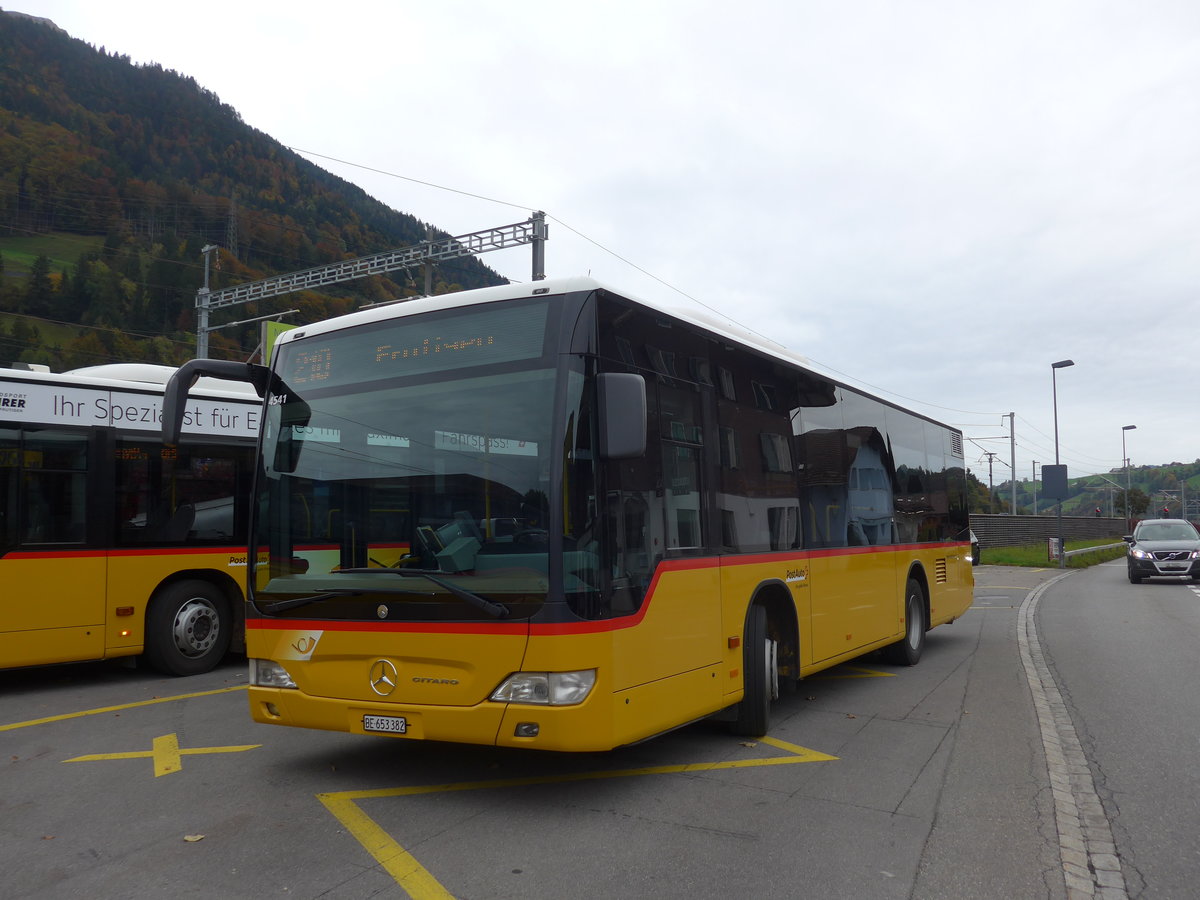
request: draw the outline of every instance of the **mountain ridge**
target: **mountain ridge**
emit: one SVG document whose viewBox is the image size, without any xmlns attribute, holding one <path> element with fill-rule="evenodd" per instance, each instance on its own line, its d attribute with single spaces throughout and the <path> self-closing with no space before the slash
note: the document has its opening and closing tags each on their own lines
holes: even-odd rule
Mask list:
<svg viewBox="0 0 1200 900">
<path fill-rule="evenodd" d="M 141 64 L 76 39 L 48 19 L 0 9 L 0 291 L 0 310 L 10 322 L 0 336 L 0 357 L 67 367 L 98 361 L 79 359 L 81 352 L 162 364 L 181 362 L 194 335 L 194 296 L 204 280 L 200 248 L 211 243 L 221 247 L 209 281 L 212 289 L 408 246 L 450 235 L 370 197 L 361 188 L 326 171 L 243 121 L 239 113 L 193 79 L 155 63 Z M 325 290 L 300 292 L 253 304 L 244 317 L 268 315 L 299 307 L 296 324 L 327 318 L 366 304 L 416 294 L 418 277 L 405 272 L 394 277 L 373 276 Z M 437 265 L 435 293 L 505 283 L 507 279 L 470 257 Z M 257 343 L 256 327 L 210 333 L 212 355 L 242 359 Z M 29 338 L 38 318 L 90 329 L 61 346 L 42 346 Z M 101 238 L 100 245 L 77 253 L 54 252 L 54 240 Z M 51 250 L 29 258 L 24 245 L 48 242 Z M 20 336 L 13 338 L 15 316 L 28 320 Z"/>
</svg>

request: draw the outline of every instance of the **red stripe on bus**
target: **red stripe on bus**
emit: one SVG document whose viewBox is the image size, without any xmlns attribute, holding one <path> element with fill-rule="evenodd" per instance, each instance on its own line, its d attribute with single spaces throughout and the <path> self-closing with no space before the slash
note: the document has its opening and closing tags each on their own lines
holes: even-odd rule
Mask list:
<svg viewBox="0 0 1200 900">
<path fill-rule="evenodd" d="M 244 547 L 211 546 L 213 547 L 180 547 L 128 549 L 99 549 L 28 551 L 13 551 L 0 554 L 0 558 L 9 559 L 65 559 L 111 557 L 148 557 L 219 554 L 224 555 L 232 553 L 243 556 L 247 553 Z"/>
<path fill-rule="evenodd" d="M 650 607 L 661 576 L 665 573 L 713 568 L 759 565 L 766 563 L 786 563 L 813 558 L 903 551 L 958 548 L 966 545 L 959 543 L 943 543 L 789 551 L 741 556 L 705 557 L 665 560 L 657 567 L 639 611 L 635 615 L 599 620 L 582 620 L 569 622 L 520 624 L 496 622 L 459 623 L 399 622 L 357 622 L 309 619 L 247 619 L 246 628 L 262 630 L 307 630 L 457 634 L 515 634 L 526 633 L 542 636 L 591 634 L 609 632 L 635 627 L 644 619 Z"/>
</svg>

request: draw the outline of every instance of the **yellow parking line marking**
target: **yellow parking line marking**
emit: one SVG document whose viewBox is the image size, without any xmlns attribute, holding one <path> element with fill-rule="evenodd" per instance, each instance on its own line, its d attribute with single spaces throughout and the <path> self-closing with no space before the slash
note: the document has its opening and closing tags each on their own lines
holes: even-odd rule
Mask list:
<svg viewBox="0 0 1200 900">
<path fill-rule="evenodd" d="M 154 738 L 151 750 L 86 755 L 65 760 L 64 763 L 149 758 L 153 760 L 155 778 L 182 770 L 182 756 L 240 752 L 258 748 L 263 745 L 242 745 L 219 747 L 191 748 L 180 748 L 175 733 Z"/>
<path fill-rule="evenodd" d="M 246 684 L 233 687 L 207 691 L 156 698 L 108 707 L 69 713 L 32 720 L 0 725 L 0 732 L 37 725 L 63 721 L 75 718 L 114 712 L 179 700 L 215 695 L 235 691 L 248 689 Z"/>
<path fill-rule="evenodd" d="M 176 733 L 154 738 L 152 754 L 155 768 L 155 778 L 182 770 L 181 754 Z"/>
<path fill-rule="evenodd" d="M 318 794 L 317 798 L 413 900 L 453 900 L 453 896 L 407 851 L 364 812 L 357 802 L 361 800 L 575 782 L 652 775 L 677 774 L 836 760 L 837 757 L 768 737 L 745 743 L 751 747 L 759 743 L 786 751 L 789 756 L 733 760 L 711 763 L 693 763 L 607 771 L 594 771 L 568 775 L 544 776 L 339 792 Z"/>
<path fill-rule="evenodd" d="M 326 807 L 398 884 L 414 900 L 453 900 L 452 895 L 443 888 L 424 867 L 359 808 L 352 798 L 337 794 L 317 795 Z"/>
</svg>

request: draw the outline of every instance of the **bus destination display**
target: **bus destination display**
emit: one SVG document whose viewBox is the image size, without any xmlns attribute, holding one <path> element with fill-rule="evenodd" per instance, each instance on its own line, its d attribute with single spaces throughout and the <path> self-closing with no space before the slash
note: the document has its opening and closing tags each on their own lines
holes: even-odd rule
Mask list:
<svg viewBox="0 0 1200 900">
<path fill-rule="evenodd" d="M 423 316 L 387 322 L 365 334 L 361 330 L 345 336 L 333 335 L 324 340 L 286 344 L 281 347 L 280 373 L 291 386 L 326 387 L 535 358 L 542 354 L 548 308 L 544 300 L 516 309 L 510 307 L 501 312 L 500 303 L 485 309 L 433 317 Z"/>
</svg>

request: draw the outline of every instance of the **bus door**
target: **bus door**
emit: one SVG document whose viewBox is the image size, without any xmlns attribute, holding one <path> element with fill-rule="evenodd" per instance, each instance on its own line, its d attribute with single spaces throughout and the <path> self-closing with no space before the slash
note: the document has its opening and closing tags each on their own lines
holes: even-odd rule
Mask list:
<svg viewBox="0 0 1200 900">
<path fill-rule="evenodd" d="M 87 471 L 90 451 L 85 433 L 0 430 L 0 576 L 5 588 L 0 594 L 0 658 L 11 667 L 103 657 L 106 554 L 85 549 L 88 514 Z"/>
<path fill-rule="evenodd" d="M 898 617 L 892 513 L 892 475 L 895 467 L 889 443 L 881 431 L 886 410 L 875 401 L 839 390 L 837 404 L 802 408 L 796 444 L 802 475 L 800 483 L 801 513 L 806 546 L 813 551 L 811 569 L 811 616 L 812 662 L 818 662 L 851 652 L 903 631 Z"/>
</svg>

